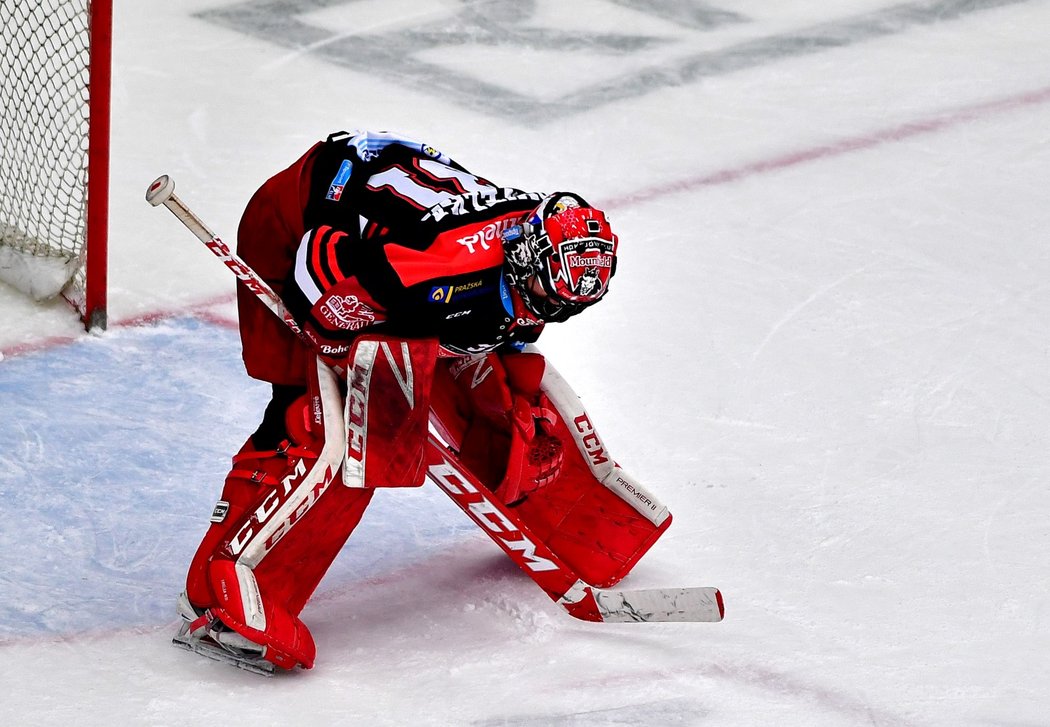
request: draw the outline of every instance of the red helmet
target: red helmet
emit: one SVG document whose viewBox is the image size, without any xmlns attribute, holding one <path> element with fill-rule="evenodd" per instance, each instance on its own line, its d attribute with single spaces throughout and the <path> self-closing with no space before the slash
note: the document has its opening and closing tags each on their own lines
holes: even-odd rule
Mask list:
<svg viewBox="0 0 1050 727">
<path fill-rule="evenodd" d="M 603 212 L 590 206 L 577 194 L 559 192 L 548 196 L 518 225 L 513 226 L 503 232 L 503 243 L 507 266 L 506 273 L 530 309 L 545 320 L 560 321 L 595 303 L 606 293 L 610 279 L 615 272 L 617 241 Z M 539 285 L 544 294 L 537 293 L 534 283 Z"/>
</svg>

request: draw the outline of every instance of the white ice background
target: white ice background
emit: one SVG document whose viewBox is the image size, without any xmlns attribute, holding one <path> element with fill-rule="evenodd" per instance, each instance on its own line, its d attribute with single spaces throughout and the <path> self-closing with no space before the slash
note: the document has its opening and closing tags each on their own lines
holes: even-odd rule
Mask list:
<svg viewBox="0 0 1050 727">
<path fill-rule="evenodd" d="M 111 203 L 110 330 L 86 337 L 64 303 L 38 305 L 0 289 L 0 725 L 1050 725 L 1050 3 L 1040 0 L 703 3 L 673 0 L 290 2 L 298 21 L 321 32 L 313 45 L 282 44 L 229 27 L 199 12 L 279 3 L 118 1 L 115 8 Z M 426 139 L 483 177 L 525 189 L 577 191 L 608 211 L 621 238 L 621 264 L 605 303 L 544 335 L 540 346 L 581 395 L 616 459 L 670 505 L 676 522 L 623 584 L 627 587 L 717 585 L 728 609 L 722 624 L 603 625 L 578 622 L 563 614 L 434 488 L 381 492 L 303 615 L 319 645 L 316 669 L 265 679 L 173 649 L 173 603 L 232 454 L 258 421 L 267 391 L 241 370 L 229 272 L 168 214 L 143 202 L 145 187 L 162 172 L 175 177 L 180 195 L 231 242 L 240 212 L 257 185 L 333 130 L 386 128 Z M 370 34 L 442 28 L 465 11 L 557 37 L 559 42 L 524 45 L 514 37 L 398 51 L 423 63 L 400 77 L 325 54 Z M 443 87 L 440 68 L 505 90 L 515 102 L 497 106 Z M 659 39 L 626 53 L 568 39 L 604 33 Z"/>
</svg>

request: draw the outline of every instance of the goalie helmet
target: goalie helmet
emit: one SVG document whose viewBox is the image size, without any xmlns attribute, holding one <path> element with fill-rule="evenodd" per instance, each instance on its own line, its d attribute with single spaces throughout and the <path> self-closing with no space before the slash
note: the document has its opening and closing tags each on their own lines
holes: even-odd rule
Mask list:
<svg viewBox="0 0 1050 727">
<path fill-rule="evenodd" d="M 548 196 L 518 224 L 510 227 L 502 233 L 506 275 L 519 292 L 528 308 L 545 321 L 562 321 L 600 300 L 607 292 L 609 281 L 615 271 L 617 241 L 603 212 L 592 207 L 576 194 L 559 192 Z"/>
</svg>

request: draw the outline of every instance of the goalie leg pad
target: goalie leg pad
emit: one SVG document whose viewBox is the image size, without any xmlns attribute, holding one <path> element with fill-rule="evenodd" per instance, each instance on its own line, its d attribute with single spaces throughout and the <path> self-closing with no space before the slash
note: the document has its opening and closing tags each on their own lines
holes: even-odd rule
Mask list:
<svg viewBox="0 0 1050 727">
<path fill-rule="evenodd" d="M 247 515 L 258 503 L 260 497 L 289 472 L 291 464 L 286 455 L 278 450 L 258 451 L 250 438 L 234 457 L 232 468 L 225 481 L 221 497 L 213 510 L 210 525 L 192 560 L 187 577 L 186 592 L 190 602 L 200 607 L 208 607 L 213 600 L 207 574 L 207 567 L 212 558 L 238 530 Z"/>
<path fill-rule="evenodd" d="M 313 667 L 316 651 L 312 636 L 303 622 L 293 615 L 276 599 L 263 597 L 251 569 L 227 560 L 216 560 L 209 565 L 209 578 L 219 603 L 209 610 L 232 630 L 264 648 L 262 655 L 266 660 L 284 669 L 291 669 L 298 665 L 308 669 Z"/>
<path fill-rule="evenodd" d="M 214 613 L 227 627 L 268 649 L 264 657 L 283 668 L 314 663 L 313 641 L 298 615 L 360 519 L 371 498 L 372 490 L 343 487 L 340 475 L 345 432 L 342 416 L 342 399 L 336 374 L 319 362 L 311 378 L 308 397 L 289 409 L 287 430 L 303 442 L 263 453 L 246 450 L 235 461 L 225 492 L 231 496 L 227 521 L 213 525 L 199 549 L 187 580 L 187 592 L 194 607 Z"/>
<path fill-rule="evenodd" d="M 424 482 L 424 454 L 428 431 L 430 400 L 438 349 L 437 339 L 404 340 L 380 336 L 360 336 L 355 341 L 348 360 L 346 412 L 347 435 L 343 481 L 349 487 L 386 487 L 419 486 Z"/>
<path fill-rule="evenodd" d="M 563 442 L 565 454 L 561 476 L 554 482 L 528 498 L 518 508 L 519 517 L 558 555 L 573 567 L 588 584 L 604 588 L 618 583 L 669 527 L 672 519 L 668 510 L 654 495 L 622 469 L 613 459 L 576 394 L 549 362 L 545 362 L 540 387 L 540 398 L 558 413 L 549 433 Z"/>
<path fill-rule="evenodd" d="M 280 600 L 291 614 L 298 615 L 302 610 L 336 557 L 361 519 L 375 490 L 345 487 L 338 477 L 312 508 L 294 524 L 266 556 L 252 569 L 261 590 L 267 597 Z"/>
<path fill-rule="evenodd" d="M 268 408 L 267 420 L 276 418 L 269 409 L 285 409 L 276 415 L 278 422 L 267 421 L 267 428 L 279 433 L 269 432 L 267 438 L 281 441 L 269 449 L 258 449 L 259 432 L 248 439 L 233 459 L 232 467 L 226 478 L 221 498 L 213 510 L 211 524 L 193 558 L 187 577 L 187 596 L 194 605 L 206 606 L 212 599 L 207 573 L 208 563 L 236 534 L 252 510 L 256 509 L 284 479 L 292 473 L 302 457 L 315 458 L 323 445 L 323 432 L 311 416 L 312 396 L 302 395 L 289 404 L 276 396 Z"/>
<path fill-rule="evenodd" d="M 438 379 L 438 393 L 433 399 L 436 424 L 462 462 L 485 486 L 499 494 L 526 526 L 590 585 L 604 588 L 619 582 L 671 524 L 668 509 L 613 461 L 575 393 L 538 351 L 533 351 L 455 362 Z"/>
</svg>

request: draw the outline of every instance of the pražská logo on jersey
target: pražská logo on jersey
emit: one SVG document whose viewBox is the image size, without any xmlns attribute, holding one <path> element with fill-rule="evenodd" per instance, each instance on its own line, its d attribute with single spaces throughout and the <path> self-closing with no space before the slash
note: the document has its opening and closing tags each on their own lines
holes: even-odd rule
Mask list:
<svg viewBox="0 0 1050 727">
<path fill-rule="evenodd" d="M 351 295 L 344 296 L 338 295 L 332 295 L 319 307 L 319 314 L 334 327 L 352 331 L 359 330 L 372 324 L 375 320 L 375 312 L 355 296 Z"/>
<path fill-rule="evenodd" d="M 454 296 L 458 300 L 483 294 L 492 290 L 491 286 L 484 286 L 484 281 L 480 279 L 458 285 L 436 286 L 430 289 L 429 300 L 435 303 L 450 303 Z"/>
<path fill-rule="evenodd" d="M 560 294 L 565 300 L 575 302 L 589 302 L 595 300 L 602 295 L 611 276 L 615 250 L 614 242 L 593 238 L 563 241 L 554 246 L 556 253 L 548 259 L 551 277 L 555 282 Z"/>
</svg>

